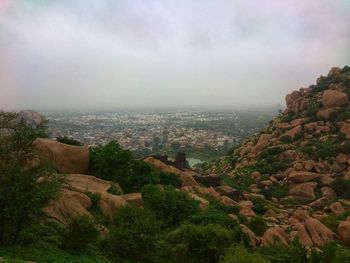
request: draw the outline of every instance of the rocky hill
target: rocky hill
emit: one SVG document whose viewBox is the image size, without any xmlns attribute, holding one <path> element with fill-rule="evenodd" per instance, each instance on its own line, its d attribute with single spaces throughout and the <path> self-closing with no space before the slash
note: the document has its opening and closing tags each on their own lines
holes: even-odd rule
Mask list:
<svg viewBox="0 0 350 263">
<path fill-rule="evenodd" d="M 100 251 L 97 262 L 126 262 L 173 262 L 177 261 L 188 262 L 230 262 L 239 255 L 243 257 L 236 262 L 329 262 L 318 260 L 323 257 L 322 247 L 337 244 L 332 253 L 337 262 L 349 262 L 350 250 L 344 247 L 350 245 L 350 67 L 332 69 L 326 77 L 320 77 L 315 85 L 294 91 L 286 96 L 286 107 L 264 130 L 247 140 L 230 154 L 216 161 L 199 166 L 194 170 L 186 168 L 184 155 L 180 154 L 181 165 L 161 156 L 149 156 L 137 161 L 129 151 L 123 149 L 115 142 L 91 148 L 66 144 L 40 137 L 42 133 L 38 129 L 45 121 L 44 117 L 33 111 L 0 114 L 0 176 L 2 184 L 0 200 L 11 200 L 0 205 L 18 208 L 17 202 L 28 210 L 23 210 L 29 219 L 30 212 L 33 220 L 22 232 L 30 232 L 56 252 L 66 256 L 67 242 L 71 241 L 71 248 L 80 244 L 83 251 L 93 244 L 93 250 Z M 57 187 L 57 193 L 38 206 L 46 217 L 36 217 L 31 206 L 54 189 L 42 187 L 42 183 L 50 179 L 53 174 L 62 181 Z M 50 252 L 50 260 L 40 260 L 46 255 L 40 242 L 38 256 L 27 252 L 20 257 L 27 259 L 33 258 L 40 262 L 50 262 L 58 257 Z M 2 209 L 0 215 L 5 218 L 16 218 L 22 223 L 22 214 L 12 214 L 10 209 Z M 12 237 L 13 225 L 8 223 L 7 235 L 2 235 L 2 242 Z M 98 231 L 101 242 L 87 238 L 93 229 Z M 34 223 L 40 224 L 48 240 L 43 240 Z M 33 191 L 23 199 L 22 194 L 36 189 L 44 191 L 36 196 Z M 49 225 L 52 221 L 60 225 L 58 229 Z M 12 256 L 17 254 L 18 247 L 12 247 Z M 25 149 L 30 154 L 18 159 Z M 49 163 L 50 171 L 40 165 Z M 4 251 L 0 241 L 0 257 Z M 32 172 L 32 166 L 41 168 Z M 143 248 L 143 252 L 134 252 Z"/>
<path fill-rule="evenodd" d="M 321 247 L 329 240 L 335 240 L 339 239 L 350 246 L 350 188 L 350 105 L 349 101 L 350 89 L 350 67 L 331 69 L 327 76 L 318 78 L 316 84 L 294 91 L 286 96 L 286 109 L 270 122 L 269 126 L 258 134 L 247 140 L 229 156 L 199 168 L 200 172 L 209 176 L 219 176 L 224 184 L 232 190 L 239 191 L 246 203 L 250 204 L 251 209 L 246 210 L 241 209 L 240 214 L 252 218 L 258 213 L 262 214 L 265 221 L 272 227 L 263 235 L 263 241 L 270 240 L 272 235 L 287 243 L 297 237 L 302 244 L 308 246 L 314 245 Z"/>
</svg>

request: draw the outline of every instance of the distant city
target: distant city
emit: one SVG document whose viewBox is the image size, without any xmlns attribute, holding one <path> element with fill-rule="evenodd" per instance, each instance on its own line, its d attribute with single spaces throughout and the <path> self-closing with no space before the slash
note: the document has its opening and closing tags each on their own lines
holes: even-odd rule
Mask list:
<svg viewBox="0 0 350 263">
<path fill-rule="evenodd" d="M 258 131 L 268 124 L 278 109 L 260 109 L 235 111 L 231 110 L 167 110 L 91 112 L 45 112 L 46 117 L 49 121 L 49 133 L 51 138 L 67 136 L 90 146 L 104 144 L 112 140 L 118 141 L 121 146 L 134 152 L 135 156 L 143 156 L 153 154 L 174 154 L 180 151 L 187 153 L 191 157 L 206 160 L 222 155 L 249 135 Z"/>
</svg>

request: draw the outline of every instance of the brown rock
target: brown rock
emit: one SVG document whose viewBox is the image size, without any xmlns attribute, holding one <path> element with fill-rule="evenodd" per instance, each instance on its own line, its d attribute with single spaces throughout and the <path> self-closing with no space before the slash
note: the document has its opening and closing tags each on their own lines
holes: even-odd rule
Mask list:
<svg viewBox="0 0 350 263">
<path fill-rule="evenodd" d="M 273 245 L 277 242 L 281 242 L 283 244 L 287 246 L 289 242 L 288 236 L 286 234 L 282 228 L 278 227 L 271 227 L 273 228 L 269 228 L 264 234 L 262 238 L 262 242 L 261 242 L 263 246 L 268 246 Z"/>
<path fill-rule="evenodd" d="M 334 240 L 335 236 L 335 234 L 328 228 L 319 221 L 316 219 L 312 218 L 310 219 L 309 219 L 304 223 L 307 230 L 313 242 L 317 247 L 321 247 L 326 243 L 329 241 Z"/>
<path fill-rule="evenodd" d="M 310 171 L 314 168 L 315 162 L 316 161 L 310 160 L 309 160 L 304 163 L 304 167 L 306 171 Z"/>
<path fill-rule="evenodd" d="M 112 184 L 116 186 L 117 188 L 121 188 L 116 184 L 93 176 L 81 174 L 67 174 L 66 177 L 67 187 L 71 190 L 72 190 L 83 193 L 88 192 L 90 192 L 94 194 L 100 194 L 107 193 L 108 189 L 112 186 Z"/>
<path fill-rule="evenodd" d="M 343 106 L 347 104 L 349 100 L 348 95 L 345 93 L 340 91 L 334 90 L 326 90 L 323 94 L 322 99 L 322 103 L 325 108 L 331 108 Z"/>
<path fill-rule="evenodd" d="M 302 131 L 302 126 L 301 125 L 297 126 L 285 133 L 280 137 L 284 137 L 286 136 L 291 138 L 294 139 L 296 135 L 301 133 Z"/>
<path fill-rule="evenodd" d="M 262 134 L 262 136 L 261 134 L 257 143 L 253 148 L 251 151 L 253 154 L 259 153 L 262 150 L 269 144 L 269 140 L 271 139 L 272 135 L 270 134 Z"/>
<path fill-rule="evenodd" d="M 336 215 L 338 216 L 344 214 L 346 212 L 342 205 L 340 204 L 342 203 L 336 202 L 334 203 L 333 203 L 330 205 L 329 206 L 330 210 Z"/>
<path fill-rule="evenodd" d="M 88 147 L 77 146 L 73 146 L 57 142 L 52 140 L 39 138 L 33 142 L 33 147 L 38 150 L 38 152 L 40 159 L 48 161 L 61 173 L 68 173 L 75 174 L 73 173 L 81 174 L 85 174 L 88 172 L 89 162 L 89 151 Z"/>
<path fill-rule="evenodd" d="M 316 178 L 320 177 L 320 174 L 304 171 L 294 171 L 289 174 L 289 180 L 290 180 L 295 183 L 305 183 L 313 180 Z"/>
<path fill-rule="evenodd" d="M 340 153 L 336 156 L 336 161 L 340 164 L 347 164 L 348 160 L 348 156 L 344 154 Z"/>
<path fill-rule="evenodd" d="M 90 215 L 87 209 L 91 209 L 91 201 L 89 197 L 82 193 L 71 191 L 66 189 L 62 189 L 60 195 L 59 199 L 50 203 L 49 206 L 43 209 L 44 212 L 47 217 L 54 219 L 66 225 L 69 223 L 72 218 L 78 215 Z"/>
<path fill-rule="evenodd" d="M 316 186 L 316 184 L 312 182 L 306 182 L 308 183 L 303 183 L 295 185 L 290 188 L 289 192 L 295 199 L 303 201 L 311 201 L 315 200 L 315 197 L 314 190 Z"/>
<path fill-rule="evenodd" d="M 345 135 L 346 139 L 350 139 L 350 123 L 344 123 L 341 128 L 341 132 Z"/>
<path fill-rule="evenodd" d="M 343 242 L 348 246 L 350 246 L 350 222 L 348 221 L 343 221 L 339 223 L 338 227 L 337 231 L 338 230 L 339 239 Z"/>
<path fill-rule="evenodd" d="M 301 244 L 305 246 L 309 247 L 313 246 L 313 242 L 312 239 L 309 234 L 304 224 L 299 224 L 296 226 L 297 234 L 296 236 L 299 240 L 300 244 Z"/>
<path fill-rule="evenodd" d="M 141 207 L 143 206 L 143 202 L 142 195 L 141 193 L 131 193 L 127 194 L 121 195 L 119 196 L 121 197 L 130 204 L 131 204 L 137 207 Z"/>
<path fill-rule="evenodd" d="M 338 108 L 329 108 L 327 109 L 321 109 L 317 112 L 316 116 L 325 120 L 331 119 L 330 118 L 331 116 L 337 112 Z"/>
<path fill-rule="evenodd" d="M 299 162 L 298 162 L 294 164 L 293 167 L 295 171 L 302 171 L 304 169 L 303 165 Z"/>
<path fill-rule="evenodd" d="M 100 207 L 103 215 L 111 219 L 112 219 L 116 210 L 127 205 L 128 204 L 126 200 L 120 196 L 113 195 L 111 194 L 103 194 L 105 195 L 101 195 L 101 199 L 99 202 Z"/>
<path fill-rule="evenodd" d="M 325 199 L 329 201 L 329 200 L 333 200 L 336 199 L 336 194 L 332 187 L 326 186 L 321 188 L 322 195 Z"/>
<path fill-rule="evenodd" d="M 254 232 L 249 229 L 246 225 L 242 224 L 240 224 L 240 227 L 242 231 L 249 239 L 249 244 L 253 247 L 257 247 L 259 244 L 259 240 L 256 236 Z"/>
</svg>

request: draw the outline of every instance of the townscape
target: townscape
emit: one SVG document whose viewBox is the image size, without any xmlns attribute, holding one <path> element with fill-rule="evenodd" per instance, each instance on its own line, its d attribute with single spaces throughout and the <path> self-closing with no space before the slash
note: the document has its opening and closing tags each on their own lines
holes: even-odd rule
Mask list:
<svg viewBox="0 0 350 263">
<path fill-rule="evenodd" d="M 148 155 L 154 153 L 172 153 L 178 151 L 184 151 L 190 155 L 200 155 L 201 158 L 208 159 L 215 157 L 227 152 L 233 146 L 239 143 L 246 137 L 264 127 L 279 108 L 275 107 L 243 111 L 235 110 L 179 110 L 117 111 L 81 113 L 73 112 L 50 112 L 45 114 L 48 120 L 50 138 L 69 137 L 91 146 L 104 144 L 115 139 L 123 148 L 131 150 L 139 156 Z"/>
</svg>

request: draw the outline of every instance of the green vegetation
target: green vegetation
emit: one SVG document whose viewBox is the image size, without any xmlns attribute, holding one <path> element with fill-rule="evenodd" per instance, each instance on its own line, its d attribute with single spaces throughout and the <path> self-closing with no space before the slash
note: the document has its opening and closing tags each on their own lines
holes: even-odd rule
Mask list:
<svg viewBox="0 0 350 263">
<path fill-rule="evenodd" d="M 62 137 L 57 137 L 56 140 L 57 141 L 61 143 L 62 143 L 75 146 L 80 146 L 84 145 L 80 142 L 72 138 L 71 138 L 64 136 Z"/>
<path fill-rule="evenodd" d="M 63 240 L 62 244 L 62 248 L 70 251 L 81 251 L 86 248 L 92 243 L 96 241 L 99 235 L 99 233 L 95 226 L 94 222 L 92 218 L 86 215 L 80 215 L 82 216 L 77 216 L 73 218 L 67 227 L 67 229 L 63 236 Z"/>
<path fill-rule="evenodd" d="M 240 245 L 232 245 L 227 251 L 220 261 L 220 263 L 270 263 L 270 261 L 261 254 L 260 253 L 255 251 L 256 252 L 248 251 L 244 246 Z"/>
<path fill-rule="evenodd" d="M 248 226 L 253 232 L 259 236 L 262 236 L 268 228 L 266 223 L 262 216 L 258 215 L 257 216 L 253 218 L 249 221 Z"/>
<path fill-rule="evenodd" d="M 35 164 L 32 162 L 35 153 L 32 147 L 32 143 L 34 139 L 41 135 L 42 131 L 41 126 L 35 129 L 23 122 L 18 123 L 16 120 L 17 115 L 15 114 L 0 112 L 0 127 L 10 130 L 9 136 L 0 136 L 0 245 L 5 244 L 16 244 L 22 231 L 29 227 L 42 216 L 42 208 L 46 206 L 50 200 L 57 197 L 61 181 L 58 175 L 48 165 L 43 163 Z"/>
<path fill-rule="evenodd" d="M 219 225 L 211 224 L 203 226 L 201 225 L 198 226 L 185 224 L 174 231 L 169 233 L 166 239 L 170 244 L 170 250 L 171 258 L 175 258 L 179 262 L 184 262 L 212 263 L 217 262 L 224 252 L 233 242 L 231 231 Z"/>
<path fill-rule="evenodd" d="M 350 197 L 350 181 L 340 178 L 338 178 L 334 180 L 331 185 L 334 190 L 339 198 L 349 199 Z"/>
<path fill-rule="evenodd" d="M 116 212 L 115 221 L 111 230 L 111 232 L 103 243 L 104 249 L 114 262 L 152 262 L 155 256 L 158 252 L 160 229 L 160 224 L 155 217 L 152 212 L 147 209 L 141 209 L 128 206 L 120 209 Z"/>
<path fill-rule="evenodd" d="M 157 170 L 150 164 L 135 159 L 130 151 L 122 149 L 120 145 L 117 142 L 113 141 L 103 146 L 92 147 L 90 150 L 90 173 L 93 175 L 103 179 L 115 181 L 119 183 L 125 193 L 139 191 L 144 185 L 161 183 L 166 184 L 171 184 L 175 186 L 180 186 L 180 180 L 173 175 L 164 173 Z"/>
<path fill-rule="evenodd" d="M 163 228 L 173 228 L 180 225 L 180 224 L 198 211 L 198 202 L 189 197 L 187 194 L 176 190 L 170 186 L 166 186 L 163 191 L 157 186 L 151 185 L 147 185 L 142 188 L 142 195 L 144 202 L 145 207 L 153 211 L 156 216 L 163 224 Z"/>
<path fill-rule="evenodd" d="M 279 199 L 285 197 L 289 194 L 289 187 L 286 185 L 273 185 L 266 189 L 265 187 L 263 190 L 262 188 L 260 193 L 264 195 L 267 199 L 271 200 L 272 197 L 278 198 Z"/>
</svg>

